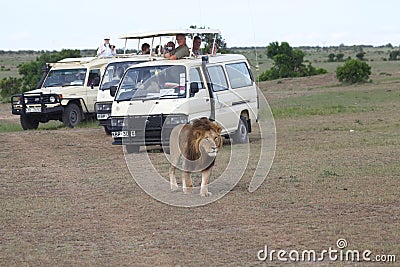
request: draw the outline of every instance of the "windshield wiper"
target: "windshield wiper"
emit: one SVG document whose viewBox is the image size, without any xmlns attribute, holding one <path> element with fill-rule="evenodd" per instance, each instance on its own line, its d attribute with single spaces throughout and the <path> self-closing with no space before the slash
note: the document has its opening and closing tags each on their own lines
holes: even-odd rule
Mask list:
<svg viewBox="0 0 400 267">
<path fill-rule="evenodd" d="M 179 97 L 179 95 L 177 94 L 163 94 L 165 95 L 161 95 L 160 98 L 169 97 Z"/>
<path fill-rule="evenodd" d="M 130 101 L 132 99 L 130 98 L 124 98 L 122 99 L 116 99 L 117 103 L 126 101 Z"/>
<path fill-rule="evenodd" d="M 53 83 L 55 84 L 44 85 L 43 87 L 45 88 L 49 87 L 53 87 L 62 86 L 62 84 L 60 83 Z"/>
<path fill-rule="evenodd" d="M 156 100 L 160 99 L 160 96 L 152 96 L 154 97 L 150 97 L 141 99 L 139 99 L 143 101 L 141 102 L 144 102 L 150 100 Z"/>
</svg>

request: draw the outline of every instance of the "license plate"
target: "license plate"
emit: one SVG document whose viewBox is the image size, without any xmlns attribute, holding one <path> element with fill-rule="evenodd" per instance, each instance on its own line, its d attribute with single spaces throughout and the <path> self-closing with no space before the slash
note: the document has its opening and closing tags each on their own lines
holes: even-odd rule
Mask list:
<svg viewBox="0 0 400 267">
<path fill-rule="evenodd" d="M 97 114 L 97 119 L 99 120 L 103 120 L 108 119 L 109 115 L 110 114 Z"/>
<path fill-rule="evenodd" d="M 121 131 L 119 132 L 112 132 L 112 136 L 113 138 L 128 137 L 134 137 L 136 136 L 136 132 L 134 131 Z"/>
<path fill-rule="evenodd" d="M 41 107 L 26 107 L 26 110 L 25 110 L 27 113 L 38 112 L 40 113 L 41 111 Z"/>
<path fill-rule="evenodd" d="M 115 138 L 124 137 L 128 137 L 129 135 L 128 131 L 122 131 L 118 132 L 112 132 L 112 137 Z"/>
</svg>

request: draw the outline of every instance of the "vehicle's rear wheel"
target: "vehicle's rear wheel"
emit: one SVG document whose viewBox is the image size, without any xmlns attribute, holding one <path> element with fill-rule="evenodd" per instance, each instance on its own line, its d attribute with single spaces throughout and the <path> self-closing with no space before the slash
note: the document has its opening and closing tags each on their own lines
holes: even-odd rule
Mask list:
<svg viewBox="0 0 400 267">
<path fill-rule="evenodd" d="M 36 119 L 35 119 L 28 115 L 20 115 L 20 123 L 23 129 L 26 130 L 37 129 L 39 125 L 39 121 Z"/>
<path fill-rule="evenodd" d="M 126 150 L 128 154 L 135 153 L 139 153 L 140 149 L 140 146 L 136 145 L 126 145 Z"/>
<path fill-rule="evenodd" d="M 77 104 L 73 103 L 72 103 L 68 105 L 64 110 L 62 117 L 63 124 L 67 127 L 73 128 L 74 127 L 80 123 L 82 119 L 82 114 L 81 110 Z"/>
<path fill-rule="evenodd" d="M 248 131 L 246 118 L 241 116 L 239 122 L 237 131 L 234 133 L 233 138 L 233 142 L 239 144 L 243 144 L 248 143 Z"/>
</svg>

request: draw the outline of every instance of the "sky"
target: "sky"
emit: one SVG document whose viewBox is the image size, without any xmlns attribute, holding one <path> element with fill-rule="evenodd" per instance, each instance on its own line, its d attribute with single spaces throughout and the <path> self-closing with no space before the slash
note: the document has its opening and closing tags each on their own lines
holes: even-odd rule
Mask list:
<svg viewBox="0 0 400 267">
<path fill-rule="evenodd" d="M 312 46 L 358 45 L 362 44 L 378 46 L 390 43 L 395 46 L 400 45 L 400 29 L 399 24 L 400 0 L 367 1 L 363 0 L 337 0 L 333 1 L 311 0 L 232 0 L 228 1 L 208 0 L 193 0 L 189 1 L 173 0 L 155 0 L 145 1 L 123 0 L 70 0 L 66 1 L 50 0 L 13 0 L 2 3 L 0 21 L 0 50 L 44 50 L 79 49 L 96 49 L 107 35 L 111 37 L 111 43 L 122 49 L 125 42 L 118 38 L 121 34 L 173 29 L 183 29 L 193 25 L 222 30 L 221 34 L 229 47 L 238 47 L 267 46 L 272 42 L 287 42 L 294 47 L 307 45 Z"/>
</svg>

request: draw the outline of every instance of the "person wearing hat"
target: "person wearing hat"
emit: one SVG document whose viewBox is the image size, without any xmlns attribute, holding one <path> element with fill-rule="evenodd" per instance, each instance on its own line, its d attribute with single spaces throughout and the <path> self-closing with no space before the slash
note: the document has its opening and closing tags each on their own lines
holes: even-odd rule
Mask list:
<svg viewBox="0 0 400 267">
<path fill-rule="evenodd" d="M 104 39 L 104 44 L 100 45 L 97 51 L 97 56 L 100 57 L 111 57 L 116 55 L 115 48 L 115 46 L 111 45 L 110 44 L 110 37 L 108 36 L 107 35 Z"/>
</svg>

